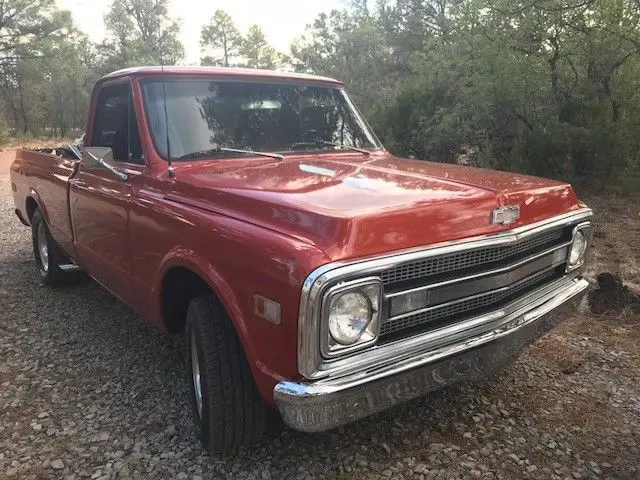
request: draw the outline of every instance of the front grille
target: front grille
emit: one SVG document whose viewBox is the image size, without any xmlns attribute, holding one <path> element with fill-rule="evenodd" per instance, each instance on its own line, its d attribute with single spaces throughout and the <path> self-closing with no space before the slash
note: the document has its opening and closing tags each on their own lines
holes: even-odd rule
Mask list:
<svg viewBox="0 0 640 480">
<path fill-rule="evenodd" d="M 399 337 L 424 332 L 463 321 L 473 316 L 497 309 L 540 286 L 564 275 L 566 247 L 571 237 L 571 227 L 560 227 L 531 235 L 514 243 L 478 248 L 439 255 L 397 265 L 380 272 L 386 295 L 392 293 L 401 299 L 404 291 L 415 291 L 421 287 L 427 297 L 426 308 L 384 319 L 381 328 L 380 337 L 382 342 Z M 435 287 L 441 281 L 449 282 L 446 287 Z M 435 285 L 433 289 L 429 290 L 429 285 Z"/>
<path fill-rule="evenodd" d="M 385 285 L 430 277 L 446 273 L 470 269 L 475 267 L 509 261 L 519 256 L 544 247 L 560 243 L 567 234 L 564 229 L 554 229 L 531 236 L 517 243 L 503 246 L 486 247 L 467 251 L 441 255 L 414 262 L 398 265 L 381 272 L 381 280 Z"/>
<path fill-rule="evenodd" d="M 463 320 L 474 314 L 479 314 L 488 307 L 496 308 L 522 294 L 559 276 L 556 268 L 535 274 L 518 284 L 503 290 L 491 292 L 475 296 L 471 298 L 434 307 L 429 310 L 394 320 L 390 320 L 383 324 L 380 335 L 384 338 L 397 332 L 421 326 L 441 327 L 447 324 Z"/>
</svg>

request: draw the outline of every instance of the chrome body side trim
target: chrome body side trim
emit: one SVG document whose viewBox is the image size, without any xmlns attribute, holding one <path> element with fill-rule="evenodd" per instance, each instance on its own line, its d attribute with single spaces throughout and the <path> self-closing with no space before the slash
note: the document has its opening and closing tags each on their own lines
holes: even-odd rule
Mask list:
<svg viewBox="0 0 640 480">
<path fill-rule="evenodd" d="M 322 357 L 320 336 L 322 328 L 320 323 L 322 300 L 325 290 L 336 283 L 366 276 L 374 275 L 381 270 L 400 264 L 439 255 L 489 246 L 509 245 L 549 229 L 558 228 L 588 220 L 592 215 L 591 209 L 584 208 L 505 232 L 438 244 L 425 248 L 413 249 L 382 256 L 361 259 L 351 262 L 335 262 L 319 267 L 310 274 L 304 282 L 301 295 L 298 324 L 298 370 L 307 379 L 319 379 L 324 377 L 344 375 L 350 370 L 361 368 L 365 365 L 380 363 L 391 357 L 420 349 L 431 348 L 449 340 L 450 329 L 456 331 L 459 336 L 470 336 L 474 332 L 467 332 L 469 328 L 487 329 L 491 318 L 484 318 L 478 326 L 472 321 L 467 321 L 431 332 L 400 340 L 401 345 L 392 342 L 381 345 L 372 345 L 363 350 L 344 357 L 328 361 Z M 506 313 L 504 308 L 490 313 L 496 319 L 502 319 Z M 559 280 L 565 280 L 575 277 L 578 273 L 579 269 Z M 555 282 L 545 287 L 557 286 Z"/>
<path fill-rule="evenodd" d="M 479 378 L 502 366 L 517 357 L 524 347 L 554 327 L 568 316 L 583 299 L 589 284 L 586 280 L 579 278 L 565 278 L 559 282 L 543 287 L 501 311 L 473 319 L 473 323 L 480 325 L 490 322 L 492 328 L 476 333 L 473 329 L 465 331 L 465 335 L 437 348 L 422 347 L 415 339 L 406 340 L 395 348 L 398 355 L 385 361 L 371 362 L 368 366 L 362 365 L 337 377 L 330 377 L 306 383 L 282 381 L 274 387 L 274 398 L 285 422 L 293 428 L 307 432 L 324 431 L 355 420 L 461 380 Z M 409 355 L 404 347 L 407 341 L 413 341 L 415 349 Z"/>
</svg>

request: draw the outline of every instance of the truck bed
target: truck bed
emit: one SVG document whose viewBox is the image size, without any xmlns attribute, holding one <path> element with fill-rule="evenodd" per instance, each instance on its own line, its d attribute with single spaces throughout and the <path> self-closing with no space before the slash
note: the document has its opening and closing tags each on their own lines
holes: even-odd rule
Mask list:
<svg viewBox="0 0 640 480">
<path fill-rule="evenodd" d="M 73 245 L 73 234 L 71 224 L 69 206 L 69 181 L 76 172 L 79 164 L 78 160 L 69 148 L 64 147 L 40 149 L 21 149 L 17 150 L 15 159 L 10 169 L 10 174 L 14 199 L 16 207 L 16 213 L 23 223 L 30 226 L 30 220 L 36 208 L 40 208 L 47 222 L 51 234 L 60 247 L 68 256 L 72 257 L 74 252 Z"/>
</svg>

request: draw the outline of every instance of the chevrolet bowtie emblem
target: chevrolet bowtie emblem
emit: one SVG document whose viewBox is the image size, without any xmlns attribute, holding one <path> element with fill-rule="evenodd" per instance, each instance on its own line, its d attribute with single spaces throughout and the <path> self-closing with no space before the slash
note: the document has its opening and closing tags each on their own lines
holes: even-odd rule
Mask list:
<svg viewBox="0 0 640 480">
<path fill-rule="evenodd" d="M 492 224 L 496 224 L 507 225 L 514 223 L 518 219 L 520 215 L 520 207 L 516 205 L 508 205 L 497 208 L 492 211 Z"/>
</svg>

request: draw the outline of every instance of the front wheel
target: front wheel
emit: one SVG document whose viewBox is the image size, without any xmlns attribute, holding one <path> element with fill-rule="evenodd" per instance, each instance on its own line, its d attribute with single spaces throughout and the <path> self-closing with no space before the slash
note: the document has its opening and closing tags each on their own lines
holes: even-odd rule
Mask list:
<svg viewBox="0 0 640 480">
<path fill-rule="evenodd" d="M 188 383 L 190 390 L 194 417 L 197 431 L 204 447 L 215 453 L 225 453 L 254 442 L 261 438 L 265 427 L 266 406 L 263 402 L 258 391 L 240 342 L 231 322 L 217 298 L 212 295 L 203 295 L 192 300 L 188 308 L 186 324 L 186 340 Z"/>
</svg>

